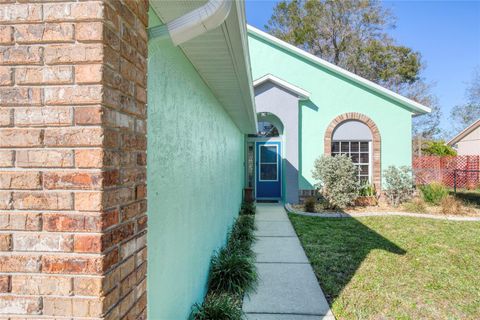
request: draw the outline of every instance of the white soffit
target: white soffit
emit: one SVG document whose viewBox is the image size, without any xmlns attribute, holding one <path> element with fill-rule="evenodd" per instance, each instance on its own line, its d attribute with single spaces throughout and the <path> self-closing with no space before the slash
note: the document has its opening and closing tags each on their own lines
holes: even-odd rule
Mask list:
<svg viewBox="0 0 480 320">
<path fill-rule="evenodd" d="M 256 116 L 249 55 L 245 18 L 244 1 L 235 0 L 225 21 L 218 27 L 180 45 L 180 47 L 202 78 L 212 91 L 240 130 L 244 133 L 256 133 Z M 169 22 L 205 4 L 206 0 L 197 1 L 181 0 L 174 1 L 164 0 L 151 0 L 150 5 L 163 22 Z"/>
</svg>

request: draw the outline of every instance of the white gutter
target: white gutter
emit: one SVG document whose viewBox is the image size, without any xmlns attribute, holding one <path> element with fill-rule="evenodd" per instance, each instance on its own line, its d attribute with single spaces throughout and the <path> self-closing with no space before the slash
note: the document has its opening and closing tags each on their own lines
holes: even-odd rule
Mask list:
<svg viewBox="0 0 480 320">
<path fill-rule="evenodd" d="M 221 25 L 229 15 L 233 0 L 209 0 L 206 4 L 184 15 L 169 22 L 165 25 L 157 26 L 149 29 L 149 39 L 168 36 L 170 37 L 174 45 L 179 45 Z"/>
</svg>

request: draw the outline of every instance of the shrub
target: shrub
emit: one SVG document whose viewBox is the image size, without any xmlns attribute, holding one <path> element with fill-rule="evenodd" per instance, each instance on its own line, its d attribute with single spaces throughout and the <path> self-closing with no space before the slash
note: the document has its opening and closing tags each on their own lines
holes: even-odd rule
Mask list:
<svg viewBox="0 0 480 320">
<path fill-rule="evenodd" d="M 316 202 L 317 202 L 315 197 L 307 197 L 309 198 L 305 199 L 304 205 L 304 209 L 306 212 L 310 212 L 314 213 L 315 211 Z"/>
<path fill-rule="evenodd" d="M 366 183 L 368 184 L 365 184 L 360 188 L 359 193 L 360 196 L 364 196 L 371 197 L 376 196 L 376 190 L 374 185 L 370 183 Z"/>
<path fill-rule="evenodd" d="M 358 169 L 352 162 L 350 158 L 345 155 L 340 155 L 335 157 L 327 156 L 322 156 L 315 161 L 314 168 L 312 172 L 313 176 L 318 182 L 318 187 L 321 188 L 323 195 L 329 204 L 335 208 L 342 208 L 351 204 L 358 195 L 358 191 L 359 187 L 357 175 Z"/>
<path fill-rule="evenodd" d="M 240 252 L 232 251 L 227 248 L 223 248 L 212 258 L 211 265 L 210 275 L 208 283 L 208 291 L 219 294 L 226 293 L 241 296 L 246 293 L 251 292 L 255 287 L 257 276 L 256 269 L 253 260 L 247 255 Z"/>
<path fill-rule="evenodd" d="M 253 256 L 253 252 L 251 247 L 256 238 L 254 234 L 255 226 L 254 221 L 254 217 L 246 215 L 244 216 L 239 216 L 233 226 L 231 231 L 229 235 L 227 246 L 227 250 L 231 252 L 235 252 L 248 255 L 249 256 Z"/>
<path fill-rule="evenodd" d="M 214 319 L 221 320 L 240 320 L 245 318 L 243 312 L 241 308 L 241 301 L 233 297 L 226 295 L 208 295 L 205 300 L 202 304 L 194 304 L 193 310 L 191 318 L 194 320 L 210 320 Z"/>
<path fill-rule="evenodd" d="M 405 166 L 398 168 L 394 166 L 390 166 L 384 171 L 385 187 L 384 191 L 388 201 L 390 204 L 396 207 L 411 198 L 414 190 L 413 187 L 413 181 L 410 168 Z"/>
<path fill-rule="evenodd" d="M 439 183 L 429 183 L 431 184 L 424 185 L 419 187 L 420 190 L 422 194 L 424 200 L 428 203 L 439 205 L 440 203 L 449 193 L 448 189 L 443 185 Z"/>
<path fill-rule="evenodd" d="M 444 143 L 446 142 L 439 140 L 441 141 L 429 141 L 426 147 L 422 149 L 426 155 L 448 156 L 456 156 L 457 152 L 450 146 L 446 144 Z"/>
<path fill-rule="evenodd" d="M 409 202 L 406 202 L 404 205 L 404 209 L 409 212 L 421 213 L 425 213 L 427 210 L 427 208 L 424 201 L 422 199 L 416 198 Z"/>
<path fill-rule="evenodd" d="M 240 212 L 241 215 L 254 215 L 256 211 L 255 204 L 254 202 L 248 202 L 244 201 L 242 204 Z"/>
<path fill-rule="evenodd" d="M 454 197 L 452 196 L 446 196 L 440 201 L 441 211 L 444 214 L 448 214 L 459 215 L 464 214 L 466 210 L 463 206 L 462 202 Z"/>
</svg>

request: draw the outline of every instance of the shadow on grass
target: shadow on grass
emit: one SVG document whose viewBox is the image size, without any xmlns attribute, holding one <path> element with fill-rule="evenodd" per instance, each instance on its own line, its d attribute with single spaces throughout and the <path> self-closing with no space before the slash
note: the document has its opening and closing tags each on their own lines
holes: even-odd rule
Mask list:
<svg viewBox="0 0 480 320">
<path fill-rule="evenodd" d="M 332 304 L 352 278 L 369 253 L 373 250 L 382 250 L 399 255 L 404 255 L 406 251 L 384 237 L 363 224 L 354 218 L 329 218 L 307 217 L 290 214 L 290 218 L 304 247 L 308 257 L 314 268 L 316 275 L 330 305 Z"/>
<path fill-rule="evenodd" d="M 480 207 L 480 190 L 457 190 L 456 196 L 453 192 L 450 192 L 451 195 L 455 195 L 457 198 Z"/>
</svg>

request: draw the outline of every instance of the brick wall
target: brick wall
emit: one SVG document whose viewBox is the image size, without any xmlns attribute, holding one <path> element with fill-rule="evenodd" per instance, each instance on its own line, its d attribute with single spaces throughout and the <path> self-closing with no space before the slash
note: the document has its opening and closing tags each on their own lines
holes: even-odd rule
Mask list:
<svg viewBox="0 0 480 320">
<path fill-rule="evenodd" d="M 146 318 L 146 72 L 147 38 L 146 29 L 148 4 L 146 0 L 133 1 L 31 2 L 2 0 L 0 4 L 0 318 L 19 317 L 35 319 L 73 317 L 120 319 Z"/>
</svg>

